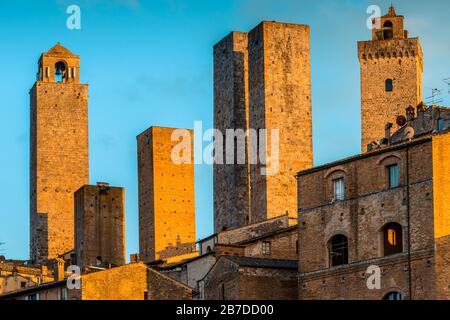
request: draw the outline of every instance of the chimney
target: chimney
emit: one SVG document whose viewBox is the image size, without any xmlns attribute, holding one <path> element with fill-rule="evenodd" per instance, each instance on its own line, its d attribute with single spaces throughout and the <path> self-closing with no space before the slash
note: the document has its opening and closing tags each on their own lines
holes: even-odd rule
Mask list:
<svg viewBox="0 0 450 320">
<path fill-rule="evenodd" d="M 65 279 L 64 260 L 60 258 L 56 258 L 55 261 L 53 269 L 54 275 L 54 280 L 57 281 L 61 281 Z"/>
<path fill-rule="evenodd" d="M 385 125 L 385 138 L 389 140 L 390 142 L 391 134 L 391 130 L 393 126 L 393 123 L 390 123 L 390 122 Z"/>
<path fill-rule="evenodd" d="M 47 276 L 48 272 L 48 269 L 46 265 L 41 265 L 41 272 L 42 276 Z"/>
<path fill-rule="evenodd" d="M 109 183 L 105 182 L 97 182 L 97 186 L 102 187 L 109 187 Z"/>
<path fill-rule="evenodd" d="M 406 113 L 407 123 L 409 123 L 414 120 L 415 116 L 415 110 L 412 106 L 408 106 L 410 107 L 406 108 Z"/>
</svg>

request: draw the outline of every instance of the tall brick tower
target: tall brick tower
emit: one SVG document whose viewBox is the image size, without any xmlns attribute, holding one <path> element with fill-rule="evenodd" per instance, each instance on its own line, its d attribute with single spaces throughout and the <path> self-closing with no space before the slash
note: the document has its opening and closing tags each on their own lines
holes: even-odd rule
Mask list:
<svg viewBox="0 0 450 320">
<path fill-rule="evenodd" d="M 214 46 L 214 127 L 223 133 L 225 144 L 227 139 L 226 134 L 227 129 L 235 130 L 247 131 L 249 125 L 248 104 L 248 64 L 247 33 L 239 32 L 232 32 Z M 245 163 L 219 164 L 214 164 L 214 226 L 215 232 L 242 227 L 249 223 L 250 219 L 250 178 L 248 156 L 248 141 L 246 137 L 239 142 L 237 135 L 230 141 L 235 144 L 242 143 L 245 147 Z"/>
<path fill-rule="evenodd" d="M 249 58 L 249 111 L 250 129 L 268 129 L 267 150 L 264 161 L 271 155 L 271 132 L 275 129 L 279 129 L 279 171 L 271 175 L 261 175 L 261 163 L 251 166 L 251 217 L 252 223 L 261 221 L 288 213 L 290 218 L 297 219 L 297 208 L 296 173 L 312 166 L 313 162 L 312 141 L 312 111 L 310 65 L 310 35 L 309 26 L 274 22 L 262 22 L 248 34 Z"/>
<path fill-rule="evenodd" d="M 179 141 L 172 141 L 173 128 L 151 127 L 137 137 L 138 153 L 139 221 L 139 244 L 141 257 L 145 263 L 161 259 L 172 262 L 196 255 L 195 246 L 196 239 L 195 228 L 195 198 L 194 185 L 193 134 L 191 130 L 183 130 L 188 134 L 192 146 L 190 163 L 177 164 L 172 158 L 172 152 L 174 147 L 179 144 Z"/>
<path fill-rule="evenodd" d="M 362 152 L 367 151 L 367 145 L 373 141 L 378 142 L 384 137 L 384 130 L 386 123 L 395 121 L 396 117 L 404 113 L 405 108 L 418 105 L 422 100 L 422 87 L 423 55 L 420 43 L 418 38 L 409 38 L 404 26 L 404 17 L 397 15 L 395 9 L 391 6 L 388 13 L 382 17 L 377 25 L 377 19 L 373 20 L 372 40 L 358 42 L 358 55 L 360 63 L 361 83 L 362 145 Z M 393 131 L 398 128 L 394 123 Z"/>
<path fill-rule="evenodd" d="M 53 258 L 74 248 L 74 192 L 82 186 L 88 183 L 89 177 L 88 146 L 88 85 L 79 83 L 79 57 L 58 43 L 47 52 L 41 55 L 38 66 L 37 80 L 30 92 L 30 136 L 31 142 L 30 163 L 30 256 L 32 261 L 40 262 Z"/>
</svg>

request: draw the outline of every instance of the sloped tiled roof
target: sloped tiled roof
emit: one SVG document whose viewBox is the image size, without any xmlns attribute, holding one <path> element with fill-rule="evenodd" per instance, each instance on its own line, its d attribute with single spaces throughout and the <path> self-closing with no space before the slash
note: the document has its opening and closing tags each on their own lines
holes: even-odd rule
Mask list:
<svg viewBox="0 0 450 320">
<path fill-rule="evenodd" d="M 74 56 L 74 54 L 68 49 L 63 46 L 59 43 L 59 42 L 45 53 L 48 55 L 67 56 Z"/>
</svg>

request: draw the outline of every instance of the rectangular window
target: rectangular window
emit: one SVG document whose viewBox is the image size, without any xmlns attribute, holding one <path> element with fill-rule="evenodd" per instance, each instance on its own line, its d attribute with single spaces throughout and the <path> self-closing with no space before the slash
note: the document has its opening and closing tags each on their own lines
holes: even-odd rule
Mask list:
<svg viewBox="0 0 450 320">
<path fill-rule="evenodd" d="M 67 300 L 67 288 L 61 288 L 60 291 L 60 300 Z"/>
<path fill-rule="evenodd" d="M 389 188 L 395 188 L 399 186 L 399 171 L 397 163 L 396 165 L 392 165 L 388 167 L 389 175 Z"/>
<path fill-rule="evenodd" d="M 340 179 L 333 180 L 334 198 L 336 200 L 341 201 L 345 199 L 345 191 L 344 178 L 338 178 Z"/>
<path fill-rule="evenodd" d="M 28 295 L 28 300 L 40 300 L 39 297 L 39 293 L 35 293 L 37 294 L 33 294 L 29 296 Z"/>
<path fill-rule="evenodd" d="M 442 118 L 439 118 L 437 121 L 437 129 L 438 131 L 442 131 L 444 128 L 444 123 Z"/>
<path fill-rule="evenodd" d="M 263 241 L 262 244 L 262 254 L 265 255 L 270 255 L 271 253 L 271 242 L 269 241 Z"/>
</svg>

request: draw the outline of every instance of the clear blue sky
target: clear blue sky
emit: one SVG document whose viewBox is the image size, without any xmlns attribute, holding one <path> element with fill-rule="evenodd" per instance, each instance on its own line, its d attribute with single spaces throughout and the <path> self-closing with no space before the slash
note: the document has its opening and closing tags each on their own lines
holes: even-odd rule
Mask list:
<svg viewBox="0 0 450 320">
<path fill-rule="evenodd" d="M 4 254 L 11 258 L 28 259 L 29 232 L 29 90 L 34 83 L 38 57 L 59 41 L 81 57 L 81 81 L 90 85 L 89 115 L 90 137 L 90 182 L 103 181 L 126 188 L 127 254 L 138 252 L 138 219 L 136 135 L 152 125 L 192 128 L 195 120 L 202 120 L 204 128 L 211 128 L 213 116 L 213 83 L 212 46 L 232 30 L 248 31 L 262 20 L 272 20 L 311 25 L 311 44 L 314 132 L 314 156 L 316 165 L 342 158 L 359 152 L 360 134 L 360 120 L 359 67 L 356 52 L 356 41 L 369 39 L 371 33 L 366 27 L 366 8 L 371 4 L 379 4 L 385 14 L 389 1 L 325 0 L 314 1 L 298 0 L 98 0 L 12 1 L 0 0 L 0 7 L 0 151 L 0 242 L 6 242 Z M 424 96 L 430 95 L 432 87 L 445 88 L 442 79 L 450 77 L 450 2 L 446 0 L 395 0 L 397 12 L 407 17 L 407 25 L 412 36 L 420 35 L 425 55 Z M 205 237 L 213 232 L 212 191 L 212 167 L 196 166 L 196 190 L 197 238 Z M 66 7 L 71 4 L 78 4 L 82 11 L 82 30 L 71 30 L 66 29 Z M 450 100 L 445 93 L 446 104 Z"/>
</svg>

